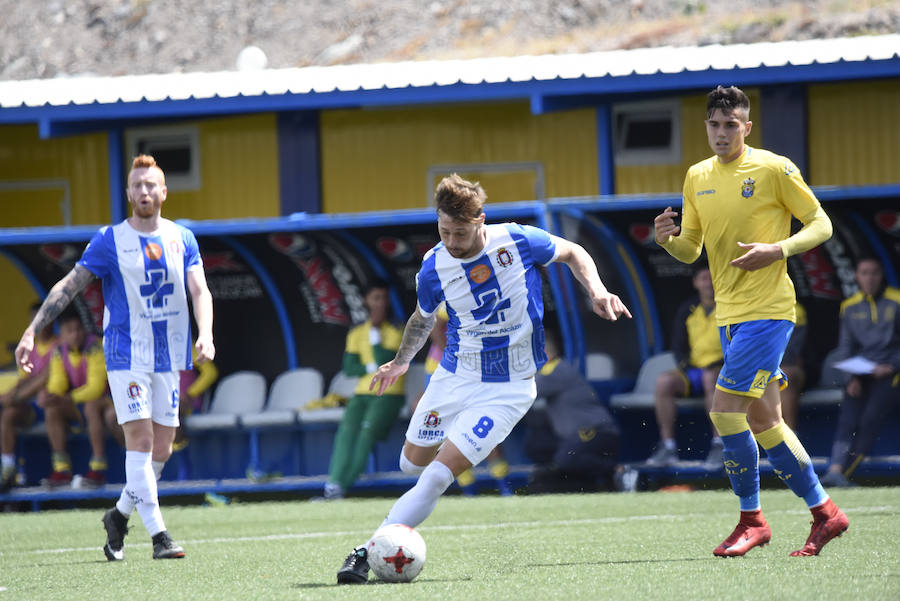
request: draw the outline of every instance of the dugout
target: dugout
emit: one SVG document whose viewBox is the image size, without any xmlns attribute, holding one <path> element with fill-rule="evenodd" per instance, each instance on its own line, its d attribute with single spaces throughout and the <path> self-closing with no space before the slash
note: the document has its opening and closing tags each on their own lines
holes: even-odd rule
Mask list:
<svg viewBox="0 0 900 601">
<path fill-rule="evenodd" d="M 29 307 L 74 261 L 97 224 L 120 220 L 127 214 L 123 191 L 129 156 L 140 150 L 154 153 L 168 173 L 167 217 L 189 220 L 201 240 L 220 318 L 235 331 L 231 349 L 220 349 L 223 375 L 263 358 L 268 382 L 285 365 L 337 361 L 344 335 L 358 308 L 360 285 L 380 267 L 391 277 L 395 310 L 408 310 L 417 253 L 435 240 L 428 200 L 435 181 L 452 170 L 483 182 L 490 196 L 491 214 L 543 224 L 586 245 L 594 255 L 604 275 L 638 312 L 635 321 L 610 335 L 586 317 L 572 281 L 561 276 L 547 295 L 552 311 L 560 304 L 567 353 L 581 363 L 589 353 L 607 353 L 614 358 L 614 387 L 626 387 L 644 358 L 666 347 L 670 316 L 689 285 L 684 269 L 650 244 L 649 220 L 659 207 L 676 203 L 686 167 L 708 155 L 701 123 L 704 93 L 718 83 L 741 85 L 751 96 L 755 126 L 748 142 L 791 156 L 824 201 L 837 226 L 831 243 L 791 261 L 791 274 L 817 322 L 814 357 L 823 356 L 837 332 L 828 325 L 849 288 L 854 257 L 871 252 L 886 261 L 888 281 L 897 285 L 900 185 L 894 158 L 900 150 L 900 34 L 831 40 L 618 51 L 586 54 L 326 67 L 257 71 L 0 82 L 0 277 L 6 293 L 0 297 L 0 341 L 16 341 Z M 96 318 L 100 300 L 96 288 L 82 299 L 83 315 Z M 297 341 L 300 330 L 315 332 L 313 352 Z M 0 364 L 12 361 L 5 343 L 0 350 Z"/>
<path fill-rule="evenodd" d="M 129 157 L 141 150 L 154 153 L 169 175 L 168 217 L 198 220 L 278 217 L 299 213 L 338 213 L 426 208 L 436 179 L 453 170 L 484 183 L 491 203 L 618 194 L 678 194 L 686 167 L 708 155 L 702 127 L 703 94 L 718 83 L 741 85 L 751 94 L 754 128 L 749 142 L 792 157 L 812 186 L 867 187 L 877 196 L 899 182 L 893 158 L 900 150 L 900 35 L 742 45 L 639 49 L 597 53 L 231 72 L 111 77 L 80 77 L 0 83 L 0 228 L 102 224 L 120 220 L 127 214 L 123 191 Z M 0 298 L 0 312 L 24 316 L 36 298 L 10 262 L 0 257 L 0 279 L 11 292 Z M 0 324 L 0 340 L 14 340 L 20 327 L 13 318 Z M 0 348 L 0 365 L 11 360 L 6 346 Z"/>
</svg>

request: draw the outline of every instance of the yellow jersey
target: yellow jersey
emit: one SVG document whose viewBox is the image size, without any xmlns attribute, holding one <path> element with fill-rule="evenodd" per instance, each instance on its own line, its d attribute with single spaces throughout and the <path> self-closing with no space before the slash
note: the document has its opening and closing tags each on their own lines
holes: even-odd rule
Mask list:
<svg viewBox="0 0 900 601">
<path fill-rule="evenodd" d="M 367 321 L 349 330 L 346 342 L 343 371 L 351 376 L 362 376 L 353 394 L 370 395 L 376 394 L 369 390 L 372 373 L 376 367 L 394 358 L 402 340 L 403 331 L 395 325 L 387 321 L 383 322 L 378 328 L 374 328 L 371 321 Z M 404 395 L 404 377 L 402 376 L 383 392 L 388 395 Z"/>
<path fill-rule="evenodd" d="M 819 202 L 803 179 L 798 169 L 788 158 L 747 146 L 741 156 L 725 165 L 714 156 L 692 166 L 687 173 L 683 190 L 682 233 L 699 232 L 707 253 L 715 293 L 717 322 L 719 326 L 760 319 L 795 320 L 795 291 L 787 272 L 787 260 L 777 261 L 763 269 L 748 271 L 731 266 L 730 262 L 746 253 L 737 243 L 777 243 L 789 238 L 792 214 L 806 224 L 820 208 Z"/>
</svg>

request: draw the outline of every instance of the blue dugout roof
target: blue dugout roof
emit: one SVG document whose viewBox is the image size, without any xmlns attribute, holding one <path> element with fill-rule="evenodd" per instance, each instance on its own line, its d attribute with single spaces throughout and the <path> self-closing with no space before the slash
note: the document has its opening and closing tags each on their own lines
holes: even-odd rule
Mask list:
<svg viewBox="0 0 900 601">
<path fill-rule="evenodd" d="M 236 72 L 190 73 L 112 77 L 80 77 L 0 82 L 0 123 L 38 123 L 43 138 L 91 128 L 101 129 L 144 120 L 188 118 L 208 115 L 356 107 L 528 99 L 535 114 L 646 92 L 663 93 L 709 88 L 720 83 L 750 86 L 900 77 L 900 34 L 804 41 L 691 47 L 667 47 L 574 54 L 350 65 Z"/>
</svg>

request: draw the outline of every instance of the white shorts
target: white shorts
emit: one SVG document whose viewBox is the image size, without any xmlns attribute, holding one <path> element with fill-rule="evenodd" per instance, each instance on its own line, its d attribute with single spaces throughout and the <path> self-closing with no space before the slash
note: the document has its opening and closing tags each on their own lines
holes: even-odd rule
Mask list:
<svg viewBox="0 0 900 601">
<path fill-rule="evenodd" d="M 536 397 L 536 386 L 534 378 L 515 380 L 508 382 L 482 382 L 455 375 L 440 366 L 433 375 L 412 417 L 405 437 L 411 444 L 426 447 L 439 445 L 446 439 L 451 441 L 473 465 L 477 465 L 499 444 L 503 441 L 532 405 Z"/>
<path fill-rule="evenodd" d="M 123 370 L 114 370 L 107 373 L 110 390 L 119 424 L 142 419 L 149 419 L 161 425 L 175 427 L 179 426 L 179 371 L 158 373 L 148 372 L 135 372 Z"/>
</svg>

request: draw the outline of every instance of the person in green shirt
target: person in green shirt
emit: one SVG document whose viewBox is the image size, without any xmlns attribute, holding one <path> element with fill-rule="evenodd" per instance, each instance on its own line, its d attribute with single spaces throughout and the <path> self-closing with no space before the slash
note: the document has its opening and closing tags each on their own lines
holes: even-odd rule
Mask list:
<svg viewBox="0 0 900 601">
<path fill-rule="evenodd" d="M 378 366 L 391 360 L 399 348 L 402 337 L 402 329 L 389 321 L 390 314 L 388 284 L 380 279 L 367 285 L 364 300 L 369 313 L 369 320 L 349 330 L 343 359 L 342 370 L 348 377 L 361 377 L 353 396 L 348 400 L 343 418 L 336 433 L 329 471 L 329 478 L 324 488 L 324 499 L 329 500 L 340 499 L 361 473 L 376 441 L 384 439 L 395 421 L 405 401 L 404 378 L 400 378 L 380 396 L 369 390 L 371 377 L 363 377 L 376 371 Z"/>
</svg>

